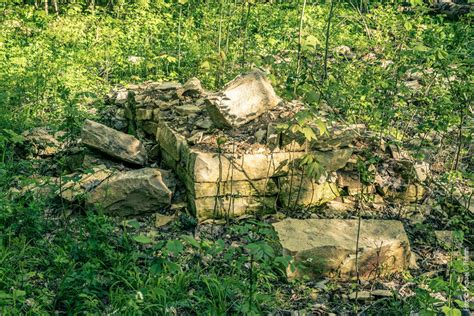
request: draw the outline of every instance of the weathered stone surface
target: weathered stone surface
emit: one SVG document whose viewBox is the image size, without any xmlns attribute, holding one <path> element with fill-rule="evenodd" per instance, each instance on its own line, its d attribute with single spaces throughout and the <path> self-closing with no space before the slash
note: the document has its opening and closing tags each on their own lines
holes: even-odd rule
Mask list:
<svg viewBox="0 0 474 316">
<path fill-rule="evenodd" d="M 196 182 L 206 182 L 238 180 L 247 180 L 264 179 L 275 176 L 286 175 L 292 162 L 306 154 L 303 152 L 286 152 L 264 153 L 236 155 L 208 153 L 192 149 L 187 151 L 182 151 L 181 160 L 186 162 L 186 168 Z M 350 148 L 336 150 L 325 152 L 313 152 L 317 159 L 326 171 L 332 171 L 342 168 L 347 162 L 352 152 Z"/>
<path fill-rule="evenodd" d="M 352 279 L 356 277 L 356 249 L 358 226 L 358 220 L 322 219 L 309 219 L 305 220 L 293 219 L 286 219 L 273 225 L 279 237 L 285 253 L 291 255 L 298 268 L 294 273 L 288 272 L 290 277 L 298 277 L 307 276 L 312 278 L 322 275 L 345 279 Z M 361 279 L 372 279 L 380 276 L 402 271 L 409 267 L 411 251 L 408 238 L 401 222 L 388 220 L 362 220 L 360 228 L 358 259 L 359 272 Z"/>
<path fill-rule="evenodd" d="M 164 226 L 168 224 L 176 218 L 173 216 L 163 215 L 158 213 L 156 214 L 155 215 L 155 227 L 158 228 Z"/>
<path fill-rule="evenodd" d="M 423 182 L 427 179 L 430 172 L 429 164 L 425 162 L 414 163 L 413 167 L 416 178 L 418 181 Z"/>
<path fill-rule="evenodd" d="M 339 188 L 346 190 L 349 195 L 353 195 L 366 194 L 364 195 L 375 193 L 375 186 L 371 185 L 367 186 L 362 184 L 358 177 L 357 173 L 351 173 L 341 172 L 337 174 L 337 184 Z"/>
<path fill-rule="evenodd" d="M 399 200 L 403 202 L 409 203 L 413 203 L 418 202 L 422 199 L 425 193 L 425 188 L 420 184 L 408 184 L 402 192 L 389 192 L 389 196 L 393 199 Z"/>
<path fill-rule="evenodd" d="M 215 182 L 196 182 L 184 171 L 179 167 L 178 175 L 180 179 L 184 184 L 189 194 L 196 198 L 231 195 L 238 196 L 257 196 L 274 195 L 278 192 L 278 188 L 275 182 L 270 179 L 248 180 Z"/>
<path fill-rule="evenodd" d="M 215 125 L 221 128 L 237 127 L 257 118 L 263 113 L 276 106 L 282 101 L 276 94 L 267 78 L 261 71 L 256 70 L 237 77 L 225 86 L 224 91 L 220 94 L 209 99 L 208 106 L 208 111 Z"/>
<path fill-rule="evenodd" d="M 176 112 L 183 116 L 187 116 L 194 115 L 198 113 L 202 110 L 201 108 L 195 105 L 189 104 L 184 104 L 186 105 L 176 106 L 175 108 Z"/>
<path fill-rule="evenodd" d="M 91 191 L 87 198 L 87 203 L 101 206 L 108 212 L 115 215 L 129 215 L 160 211 L 163 207 L 168 207 L 171 203 L 172 194 L 176 184 L 172 174 L 168 171 L 152 168 L 141 169 L 118 173 L 101 182 L 101 184 Z"/>
<path fill-rule="evenodd" d="M 152 120 L 153 118 L 153 109 L 148 109 L 144 108 L 146 109 L 137 109 L 136 112 L 136 119 L 137 121 L 141 121 Z"/>
<path fill-rule="evenodd" d="M 92 148 L 100 151 L 110 156 L 121 160 L 127 162 L 140 165 L 144 165 L 147 160 L 147 154 L 144 146 L 141 141 L 132 136 L 115 130 L 99 123 L 87 119 L 82 129 L 82 142 L 86 145 Z"/>
<path fill-rule="evenodd" d="M 151 121 L 144 121 L 146 122 L 142 122 L 141 127 L 142 130 L 147 134 L 155 138 L 159 127 L 159 124 L 155 122 Z"/>
<path fill-rule="evenodd" d="M 204 93 L 204 89 L 202 88 L 201 83 L 197 78 L 194 77 L 190 79 L 182 86 L 183 92 L 181 93 L 185 96 L 199 96 Z"/>
<path fill-rule="evenodd" d="M 200 221 L 208 219 L 215 219 L 229 217 L 237 217 L 242 215 L 261 211 L 267 213 L 274 212 L 276 203 L 276 196 L 258 197 L 233 197 L 229 196 L 221 197 L 209 197 L 196 199 L 191 196 L 188 196 L 188 205 L 190 209 Z"/>
<path fill-rule="evenodd" d="M 180 160 L 180 154 L 182 145 L 187 147 L 187 143 L 185 138 L 171 129 L 163 121 L 160 126 L 156 134 L 156 141 L 160 144 L 161 148 L 165 150 L 171 157 L 177 161 Z"/>
<path fill-rule="evenodd" d="M 78 174 L 74 174 L 63 177 L 62 182 L 64 183 L 62 187 L 58 190 L 58 194 L 64 199 L 70 202 L 76 201 L 81 198 L 85 198 L 85 194 L 89 192 L 102 183 L 106 179 L 111 176 L 114 172 L 113 170 L 102 167 L 95 167 L 92 169 L 92 173 Z"/>
<path fill-rule="evenodd" d="M 321 205 L 334 199 L 339 196 L 339 191 L 335 183 L 323 182 L 325 183 L 320 184 L 306 176 L 298 175 L 294 175 L 293 177 L 289 176 L 278 178 L 279 189 L 280 189 L 279 199 L 282 205 L 287 207 L 300 206 L 310 206 Z"/>
<path fill-rule="evenodd" d="M 22 135 L 27 143 L 30 145 L 31 153 L 36 156 L 43 157 L 48 157 L 52 156 L 56 154 L 64 147 L 62 141 L 61 143 L 60 138 L 66 134 L 63 132 L 58 132 L 54 133 L 43 127 L 38 127 L 25 132 Z"/>
</svg>

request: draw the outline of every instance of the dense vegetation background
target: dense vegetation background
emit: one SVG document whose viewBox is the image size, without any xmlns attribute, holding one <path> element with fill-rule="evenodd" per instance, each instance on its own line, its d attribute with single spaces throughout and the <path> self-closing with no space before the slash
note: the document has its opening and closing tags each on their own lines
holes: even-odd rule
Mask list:
<svg viewBox="0 0 474 316">
<path fill-rule="evenodd" d="M 242 250 L 230 248 L 222 255 L 223 243 L 208 241 L 197 242 L 186 238 L 153 246 L 134 232 L 141 226 L 135 221 L 125 222 L 119 230 L 113 219 L 87 210 L 88 216 L 68 217 L 69 212 L 50 201 L 26 196 L 20 202 L 7 198 L 8 188 L 28 177 L 31 163 L 16 158 L 14 149 L 21 143 L 21 132 L 28 128 L 47 125 L 55 129 L 65 129 L 73 135 L 85 117 L 94 117 L 102 106 L 104 94 L 116 85 L 147 81 L 173 80 L 182 82 L 195 75 L 208 89 L 216 90 L 239 73 L 255 67 L 267 70 L 278 93 L 288 99 L 302 98 L 312 110 L 329 109 L 335 119 L 365 124 L 382 138 L 389 134 L 419 157 L 439 166 L 443 184 L 454 192 L 458 183 L 473 185 L 472 30 L 469 14 L 449 20 L 443 15 L 430 14 L 428 6 L 418 0 L 403 4 L 359 1 L 259 1 L 252 0 L 190 1 L 141 0 L 8 1 L 0 1 L 0 309 L 3 314 L 46 314 L 54 312 L 136 314 L 189 312 L 198 314 L 261 313 L 300 304 L 289 299 L 293 295 L 305 295 L 305 286 L 275 285 L 282 277 L 281 264 L 286 258 L 277 259 L 271 247 L 274 237 L 264 224 L 252 223 L 237 227 L 235 233 L 248 235 L 250 247 Z M 384 306 L 388 312 L 397 314 L 415 310 L 440 311 L 423 293 L 409 301 L 388 301 Z M 472 221 L 459 212 L 446 214 L 448 224 L 472 237 Z M 256 269 L 246 273 L 241 266 L 259 262 Z M 203 266 L 198 258 L 203 257 L 210 263 Z"/>
</svg>

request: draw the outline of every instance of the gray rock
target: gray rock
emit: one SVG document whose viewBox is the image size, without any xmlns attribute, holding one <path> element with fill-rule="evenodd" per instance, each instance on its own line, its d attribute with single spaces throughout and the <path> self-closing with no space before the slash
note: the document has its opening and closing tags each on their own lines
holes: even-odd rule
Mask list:
<svg viewBox="0 0 474 316">
<path fill-rule="evenodd" d="M 298 268 L 294 272 L 288 271 L 289 277 L 300 277 L 307 276 L 311 278 L 323 275 L 345 279 L 352 279 L 356 277 L 356 249 L 358 226 L 358 220 L 322 219 L 309 219 L 305 220 L 291 219 L 286 219 L 280 222 L 273 224 L 284 250 L 284 253 L 292 256 Z M 373 279 L 383 275 L 388 275 L 395 272 L 401 272 L 409 267 L 411 251 L 409 241 L 401 222 L 388 220 L 362 220 L 360 228 L 358 259 L 359 273 L 361 279 Z"/>
<path fill-rule="evenodd" d="M 204 89 L 202 88 L 201 83 L 197 78 L 194 77 L 190 79 L 183 85 L 183 90 L 182 94 L 185 96 L 199 96 L 204 93 Z"/>
<path fill-rule="evenodd" d="M 224 90 L 219 94 L 208 99 L 208 104 L 207 109 L 215 125 L 220 128 L 225 128 L 238 127 L 248 122 L 257 118 L 262 114 L 275 107 L 282 101 L 276 94 L 267 78 L 261 71 L 256 70 L 251 72 L 237 77 L 225 86 Z"/>
<path fill-rule="evenodd" d="M 154 168 L 144 168 L 141 169 L 118 173 L 105 179 L 89 193 L 86 203 L 96 205 L 102 207 L 109 213 L 122 216 L 139 214 L 149 212 L 158 212 L 171 205 L 171 199 L 176 183 L 171 172 Z"/>
<path fill-rule="evenodd" d="M 132 136 L 115 130 L 104 125 L 87 119 L 82 129 L 82 135 L 81 135 L 83 144 L 106 154 L 110 156 L 121 160 L 127 162 L 139 165 L 144 165 L 147 160 L 147 154 L 144 146 L 141 141 Z"/>
</svg>

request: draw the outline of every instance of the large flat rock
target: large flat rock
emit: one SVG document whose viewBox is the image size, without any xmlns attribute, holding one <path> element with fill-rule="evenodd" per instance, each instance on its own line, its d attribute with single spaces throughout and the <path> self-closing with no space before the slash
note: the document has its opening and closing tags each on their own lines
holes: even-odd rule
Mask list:
<svg viewBox="0 0 474 316">
<path fill-rule="evenodd" d="M 287 207 L 300 206 L 317 206 L 330 201 L 334 199 L 340 195 L 336 184 L 334 183 L 325 182 L 320 184 L 314 180 L 306 176 L 300 175 L 294 175 L 293 177 L 289 176 L 278 178 L 278 181 L 280 190 L 279 199 L 282 205 Z"/>
<path fill-rule="evenodd" d="M 189 150 L 183 153 L 180 160 L 186 164 L 185 168 L 196 182 L 205 182 L 266 179 L 270 177 L 286 175 L 289 169 L 293 164 L 297 166 L 296 160 L 307 154 L 303 152 L 282 152 L 266 153 L 244 154 L 238 155 L 210 153 L 192 149 Z M 339 169 L 345 166 L 352 153 L 352 149 L 348 148 L 344 148 L 331 151 L 321 152 L 313 152 L 317 159 L 327 172 Z"/>
<path fill-rule="evenodd" d="M 360 228 L 358 260 L 356 254 L 358 226 L 358 220 L 328 219 L 286 219 L 273 225 L 279 237 L 284 252 L 292 256 L 297 267 L 296 271 L 288 273 L 290 277 L 300 277 L 307 276 L 311 278 L 321 276 L 327 276 L 345 279 L 356 279 L 356 260 L 358 261 L 360 279 L 373 279 L 381 276 L 403 271 L 409 267 L 410 259 L 410 244 L 402 223 L 398 221 L 386 220 L 362 220 Z"/>
<path fill-rule="evenodd" d="M 188 193 L 196 198 L 231 195 L 236 196 L 259 196 L 276 195 L 278 192 L 278 188 L 276 183 L 270 179 L 246 180 L 237 181 L 237 180 L 232 181 L 212 182 L 195 182 L 190 175 L 178 165 L 177 170 L 177 175 L 186 188 Z"/>
<path fill-rule="evenodd" d="M 158 212 L 162 209 L 170 205 L 173 192 L 176 184 L 172 174 L 168 171 L 152 168 L 141 169 L 118 173 L 105 179 L 93 190 L 89 194 L 86 201 L 87 203 L 101 206 L 106 211 L 111 214 L 124 216 L 152 212 Z"/>
<path fill-rule="evenodd" d="M 251 214 L 260 211 L 267 213 L 274 212 L 276 203 L 276 196 L 257 197 L 253 196 L 245 197 L 225 196 L 217 197 L 209 197 L 196 199 L 192 196 L 188 196 L 188 205 L 200 222 L 207 219 L 216 219 L 229 217 L 231 218 L 240 216 L 246 214 Z"/>
<path fill-rule="evenodd" d="M 146 150 L 142 142 L 137 139 L 133 136 L 123 133 L 96 122 L 87 119 L 83 125 L 81 138 L 83 143 L 87 146 L 97 150 L 110 156 L 121 160 L 127 162 L 139 165 L 144 165 L 147 160 L 147 155 Z"/>
<path fill-rule="evenodd" d="M 249 73 L 241 75 L 237 77 L 226 85 L 221 93 L 209 99 L 208 110 L 210 116 L 216 126 L 222 128 L 238 127 L 248 122 L 257 118 L 262 114 L 278 105 L 282 101 L 276 94 L 269 81 L 261 71 L 256 70 Z"/>
</svg>

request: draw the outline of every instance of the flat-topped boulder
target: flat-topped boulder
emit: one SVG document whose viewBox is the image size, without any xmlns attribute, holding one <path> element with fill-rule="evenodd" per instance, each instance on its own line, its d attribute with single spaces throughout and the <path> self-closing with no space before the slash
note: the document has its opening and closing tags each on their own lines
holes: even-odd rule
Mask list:
<svg viewBox="0 0 474 316">
<path fill-rule="evenodd" d="M 283 206 L 291 208 L 295 206 L 317 206 L 330 201 L 336 198 L 340 195 L 339 190 L 336 184 L 328 182 L 319 183 L 309 177 L 301 175 L 294 175 L 292 176 L 280 177 L 277 179 L 279 188 L 280 189 L 279 200 Z"/>
<path fill-rule="evenodd" d="M 372 279 L 398 272 L 402 272 L 409 267 L 411 254 L 409 241 L 402 223 L 398 221 L 388 220 L 361 220 L 358 245 L 357 246 L 358 226 L 358 220 L 328 219 L 286 219 L 273 225 L 278 235 L 285 254 L 291 255 L 297 268 L 294 272 L 288 271 L 289 277 L 301 278 L 305 276 L 312 278 L 323 276 L 345 279 L 353 279 L 357 278 L 356 265 L 358 267 L 360 279 Z"/>
<path fill-rule="evenodd" d="M 185 168 L 195 182 L 201 182 L 226 181 L 233 180 L 245 180 L 266 179 L 271 177 L 287 175 L 290 167 L 297 167 L 297 160 L 304 156 L 306 152 L 277 152 L 246 154 L 238 155 L 210 153 L 192 149 L 183 153 L 180 158 L 182 162 L 186 163 Z M 332 171 L 344 167 L 352 153 L 352 148 L 342 148 L 333 151 L 321 152 L 311 152 L 326 171 Z"/>
<path fill-rule="evenodd" d="M 277 106 L 282 101 L 276 94 L 271 84 L 264 74 L 264 73 L 258 70 L 253 71 L 239 76 L 225 86 L 223 91 L 209 98 L 208 111 L 214 123 L 217 127 L 224 128 L 239 127 L 257 118 L 265 112 Z"/>
<path fill-rule="evenodd" d="M 144 168 L 125 172 L 120 172 L 109 177 L 104 180 L 88 194 L 86 201 L 89 204 L 98 205 L 110 214 L 123 216 L 139 214 L 149 212 L 158 212 L 170 205 L 172 196 L 176 183 L 172 174 L 168 171 L 155 168 Z"/>
<path fill-rule="evenodd" d="M 96 122 L 89 120 L 85 120 L 82 130 L 81 136 L 83 144 L 117 159 L 130 163 L 138 165 L 144 165 L 147 160 L 147 155 L 146 150 L 142 142 L 133 136 L 128 134 L 123 133 Z"/>
<path fill-rule="evenodd" d="M 214 197 L 208 197 L 196 199 L 188 196 L 188 205 L 199 221 L 202 221 L 210 218 L 215 219 L 230 217 L 231 218 L 240 216 L 246 214 L 250 214 L 258 212 L 265 213 L 273 213 L 276 208 L 276 204 L 277 196 L 263 196 L 265 197 L 253 196 L 242 197 L 234 196 L 216 196 Z"/>
</svg>

